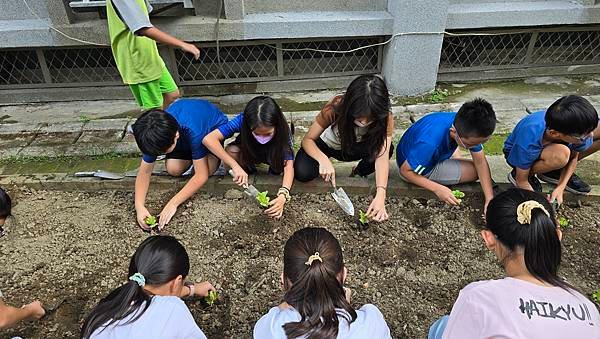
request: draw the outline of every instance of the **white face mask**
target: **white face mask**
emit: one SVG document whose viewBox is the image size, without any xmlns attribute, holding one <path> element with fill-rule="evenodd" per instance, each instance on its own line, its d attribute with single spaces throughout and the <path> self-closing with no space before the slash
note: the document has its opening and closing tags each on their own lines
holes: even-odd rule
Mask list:
<svg viewBox="0 0 600 339">
<path fill-rule="evenodd" d="M 366 127 L 370 125 L 373 121 L 369 121 L 366 123 L 362 123 L 362 122 L 358 120 L 354 120 L 354 124 L 359 127 Z"/>
</svg>

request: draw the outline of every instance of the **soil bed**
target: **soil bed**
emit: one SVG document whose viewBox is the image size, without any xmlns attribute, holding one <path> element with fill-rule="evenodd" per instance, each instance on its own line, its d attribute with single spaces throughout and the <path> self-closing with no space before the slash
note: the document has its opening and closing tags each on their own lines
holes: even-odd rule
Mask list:
<svg viewBox="0 0 600 339">
<path fill-rule="evenodd" d="M 286 211 L 284 221 L 274 221 L 262 216 L 258 205 L 241 196 L 238 191 L 229 191 L 227 198 L 199 195 L 179 209 L 178 214 L 165 233 L 176 236 L 185 244 L 192 262 L 190 280 L 214 282 L 220 293 L 220 300 L 212 307 L 203 306 L 199 301 L 187 301 L 197 322 L 209 338 L 250 338 L 255 321 L 281 300 L 279 277 L 282 267 L 282 245 L 294 231 L 305 226 L 326 227 L 336 235 L 342 244 L 349 273 L 348 286 L 354 290 L 353 304 L 358 307 L 366 302 L 376 304 L 383 312 L 395 338 L 424 338 L 431 322 L 449 311 L 461 288 L 472 281 L 502 277 L 502 272 L 494 256 L 485 249 L 479 235 L 480 218 L 479 201 L 472 201 L 467 197 L 460 208 L 452 209 L 430 199 L 390 198 L 387 206 L 392 220 L 381 224 L 372 222 L 367 230 L 357 231 L 355 220 L 345 216 L 328 195 L 296 195 Z M 15 218 L 6 224 L 8 235 L 0 239 L 0 287 L 7 303 L 17 306 L 39 297 L 47 305 L 66 298 L 65 304 L 43 322 L 24 324 L 0 334 L 2 338 L 20 335 L 24 338 L 76 338 L 83 318 L 98 300 L 125 281 L 129 258 L 137 246 L 147 235 L 134 225 L 132 193 L 115 192 L 79 193 L 33 191 L 26 189 L 12 188 Z M 587 295 L 600 287 L 600 262 L 597 257 L 600 246 L 600 203 L 591 205 L 564 207 L 562 214 L 569 218 L 572 226 L 564 230 L 564 247 L 563 276 Z M 151 212 L 158 213 L 160 205 L 172 192 L 155 192 L 148 199 Z M 366 197 L 353 197 L 357 210 L 368 208 Z"/>
</svg>

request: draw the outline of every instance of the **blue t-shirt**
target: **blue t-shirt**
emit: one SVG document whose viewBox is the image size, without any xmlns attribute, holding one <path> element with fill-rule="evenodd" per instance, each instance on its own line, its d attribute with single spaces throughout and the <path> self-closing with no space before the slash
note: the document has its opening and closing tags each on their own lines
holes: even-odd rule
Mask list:
<svg viewBox="0 0 600 339">
<path fill-rule="evenodd" d="M 456 150 L 458 146 L 454 139 L 450 137 L 450 129 L 454 122 L 456 116 L 456 112 L 434 112 L 423 117 L 413 124 L 403 135 L 396 149 L 396 154 L 398 167 L 401 167 L 406 160 L 410 167 L 416 174 L 425 175 L 429 173 L 437 164 L 450 158 Z M 469 149 L 472 152 L 479 152 L 483 149 L 482 145 L 478 145 Z"/>
<path fill-rule="evenodd" d="M 209 151 L 202 143 L 203 138 L 213 130 L 218 127 L 227 123 L 227 117 L 213 104 L 205 100 L 197 99 L 178 99 L 165 110 L 176 119 L 179 125 L 179 138 L 176 145 L 177 152 L 187 152 L 191 153 L 192 159 L 195 160 L 201 159 L 208 155 Z M 157 157 L 144 154 L 142 159 L 148 163 L 153 163 Z"/>
<path fill-rule="evenodd" d="M 526 170 L 531 168 L 534 162 L 538 160 L 544 148 L 542 141 L 546 130 L 545 115 L 545 111 L 539 111 L 531 114 L 522 119 L 515 127 L 512 132 L 505 141 L 503 150 L 507 161 L 510 166 Z M 568 144 L 567 146 L 572 150 L 578 152 L 584 151 L 592 145 L 594 139 L 590 137 L 580 144 Z"/>
<path fill-rule="evenodd" d="M 239 113 L 234 119 L 230 120 L 227 124 L 221 125 L 218 129 L 226 140 L 231 137 L 236 133 L 239 133 L 243 125 L 243 113 Z M 284 155 L 283 160 L 294 160 L 293 147 L 292 135 L 290 130 L 289 135 L 288 143 L 289 149 Z"/>
</svg>

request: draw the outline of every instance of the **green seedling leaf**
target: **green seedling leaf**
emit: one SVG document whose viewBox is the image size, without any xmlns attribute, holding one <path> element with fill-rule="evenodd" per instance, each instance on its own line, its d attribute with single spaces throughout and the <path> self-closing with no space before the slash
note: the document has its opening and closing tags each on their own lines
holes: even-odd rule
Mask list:
<svg viewBox="0 0 600 339">
<path fill-rule="evenodd" d="M 265 208 L 269 207 L 270 198 L 268 196 L 268 191 L 263 191 L 265 192 L 259 192 L 256 197 L 256 198 L 260 205 L 261 206 Z"/>
<path fill-rule="evenodd" d="M 559 220 L 559 225 L 561 228 L 565 228 L 570 226 L 570 222 L 567 218 L 563 217 L 560 217 Z"/>
<path fill-rule="evenodd" d="M 453 194 L 455 198 L 459 199 L 463 199 L 465 197 L 465 193 L 459 190 L 453 190 L 452 193 Z"/>
<path fill-rule="evenodd" d="M 144 221 L 150 228 L 154 228 L 158 226 L 157 220 L 158 221 L 156 217 L 151 215 L 145 218 Z"/>
<path fill-rule="evenodd" d="M 600 303 L 600 289 L 595 290 L 592 294 L 592 298 L 595 302 Z"/>
<path fill-rule="evenodd" d="M 206 303 L 210 306 L 211 306 L 217 301 L 218 297 L 218 293 L 215 291 L 211 291 L 213 290 L 209 291 L 207 296 L 204 299 Z"/>
<path fill-rule="evenodd" d="M 361 210 L 359 210 L 359 222 L 363 225 L 367 224 L 369 221 L 366 213 Z"/>
</svg>

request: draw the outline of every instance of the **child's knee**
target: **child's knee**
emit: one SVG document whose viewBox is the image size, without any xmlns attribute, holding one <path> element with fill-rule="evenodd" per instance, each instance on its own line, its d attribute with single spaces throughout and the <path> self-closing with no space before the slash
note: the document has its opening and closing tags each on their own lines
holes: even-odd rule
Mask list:
<svg viewBox="0 0 600 339">
<path fill-rule="evenodd" d="M 185 170 L 178 169 L 174 168 L 166 168 L 167 173 L 171 176 L 177 177 L 182 175 L 183 174 Z"/>
<path fill-rule="evenodd" d="M 558 168 L 562 168 L 567 165 L 570 159 L 571 155 L 571 150 L 566 145 L 558 144 L 554 144 L 550 152 L 548 152 L 548 157 L 547 161 Z"/>
</svg>

